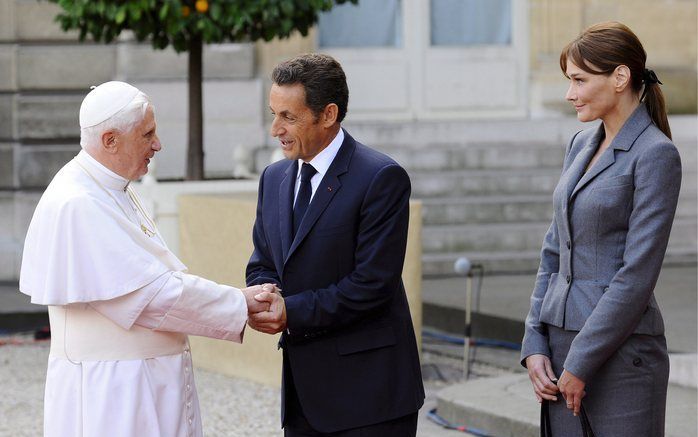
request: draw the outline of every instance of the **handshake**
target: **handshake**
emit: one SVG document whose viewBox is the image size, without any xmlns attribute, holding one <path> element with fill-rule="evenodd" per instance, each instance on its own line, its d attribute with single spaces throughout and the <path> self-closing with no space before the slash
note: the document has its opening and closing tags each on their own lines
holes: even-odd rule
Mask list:
<svg viewBox="0 0 698 437">
<path fill-rule="evenodd" d="M 286 312 L 284 300 L 280 293 L 281 290 L 273 284 L 263 284 L 245 288 L 241 290 L 246 300 L 248 311 L 248 325 L 257 331 L 269 334 L 274 334 L 283 331 L 286 327 Z"/>
</svg>

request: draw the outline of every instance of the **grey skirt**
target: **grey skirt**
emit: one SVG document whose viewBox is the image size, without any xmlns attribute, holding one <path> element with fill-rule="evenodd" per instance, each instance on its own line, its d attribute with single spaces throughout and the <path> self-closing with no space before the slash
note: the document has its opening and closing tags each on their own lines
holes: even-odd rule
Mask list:
<svg viewBox="0 0 698 437">
<path fill-rule="evenodd" d="M 596 437 L 664 437 L 664 430 L 669 364 L 665 336 L 634 335 L 630 336 L 585 385 L 586 396 L 583 403 Z M 551 424 L 554 437 L 582 437 L 579 418 L 574 416 L 567 408 L 564 400 L 558 395 L 558 401 L 550 403 Z M 552 355 L 551 359 L 554 372 L 559 377 L 563 370 L 563 365 L 571 344 L 578 332 L 568 331 L 548 325 L 549 345 Z"/>
</svg>

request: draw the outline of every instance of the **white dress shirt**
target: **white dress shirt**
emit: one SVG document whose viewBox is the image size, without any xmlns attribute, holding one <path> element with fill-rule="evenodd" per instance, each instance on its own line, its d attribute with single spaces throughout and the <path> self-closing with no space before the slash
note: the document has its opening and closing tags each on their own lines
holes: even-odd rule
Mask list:
<svg viewBox="0 0 698 437">
<path fill-rule="evenodd" d="M 314 167 L 317 172 L 311 179 L 311 194 L 310 203 L 318 187 L 324 176 L 327 172 L 338 152 L 344 140 L 344 131 L 340 128 L 338 133 L 328 146 L 319 153 L 308 163 Z M 301 169 L 304 162 L 301 158 L 298 161 L 298 170 L 296 178 L 294 197 L 294 205 L 297 198 L 300 187 Z"/>
</svg>

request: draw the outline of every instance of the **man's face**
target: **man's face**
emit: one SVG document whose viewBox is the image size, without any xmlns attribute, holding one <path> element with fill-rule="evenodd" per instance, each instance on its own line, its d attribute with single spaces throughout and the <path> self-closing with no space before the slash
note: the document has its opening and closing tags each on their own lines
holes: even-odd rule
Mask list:
<svg viewBox="0 0 698 437">
<path fill-rule="evenodd" d="M 328 133 L 312 111 L 306 104 L 305 90 L 302 84 L 284 85 L 273 84 L 270 93 L 269 104 L 271 112 L 274 118 L 271 127 L 271 136 L 279 138 L 282 151 L 286 158 L 292 160 L 301 159 L 307 162 L 311 160 L 323 149 L 328 145 L 327 137 Z"/>
<path fill-rule="evenodd" d="M 118 174 L 130 180 L 136 180 L 145 175 L 148 171 L 148 164 L 156 152 L 160 151 L 162 147 L 156 132 L 156 125 L 153 107 L 149 105 L 147 109 L 144 117 L 140 122 L 136 123 L 132 129 L 122 134 L 116 134 L 116 138 L 119 146 L 115 157 L 119 168 Z"/>
</svg>

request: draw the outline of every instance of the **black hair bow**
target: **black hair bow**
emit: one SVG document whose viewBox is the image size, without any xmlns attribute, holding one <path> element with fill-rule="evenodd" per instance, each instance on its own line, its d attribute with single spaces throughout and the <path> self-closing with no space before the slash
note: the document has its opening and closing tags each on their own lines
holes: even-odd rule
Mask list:
<svg viewBox="0 0 698 437">
<path fill-rule="evenodd" d="M 656 74 L 653 70 L 645 68 L 643 75 L 643 82 L 647 85 L 658 83 L 661 85 L 662 83 L 658 78 Z"/>
</svg>

